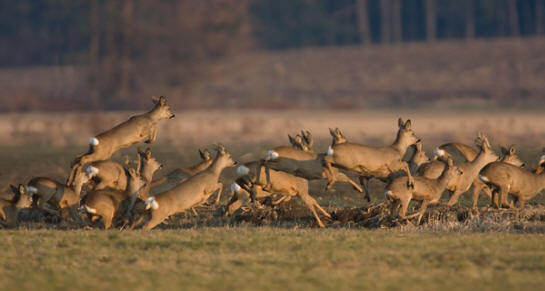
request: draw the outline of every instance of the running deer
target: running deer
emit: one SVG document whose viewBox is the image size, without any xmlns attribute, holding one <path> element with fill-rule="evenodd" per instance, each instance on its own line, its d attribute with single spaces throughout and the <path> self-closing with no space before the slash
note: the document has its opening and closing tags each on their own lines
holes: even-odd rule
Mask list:
<svg viewBox="0 0 545 291">
<path fill-rule="evenodd" d="M 90 138 L 90 147 L 88 152 L 79 156 L 74 160 L 68 180 L 67 184 L 71 185 L 76 172 L 78 172 L 82 166 L 90 162 L 109 159 L 119 149 L 124 148 L 143 141 L 147 143 L 153 143 L 157 137 L 158 124 L 160 120 L 174 118 L 175 116 L 172 112 L 165 98 L 162 96 L 157 99 L 154 99 L 155 105 L 153 109 L 149 112 L 131 117 L 126 121 L 94 137 Z"/>
<path fill-rule="evenodd" d="M 80 202 L 80 196 L 83 185 L 87 183 L 89 180 L 88 176 L 83 172 L 77 172 L 74 182 L 71 186 L 65 185 L 50 178 L 42 177 L 36 177 L 30 180 L 27 184 L 27 192 L 35 198 L 37 208 L 41 209 L 53 214 L 58 214 L 57 210 L 48 208 L 48 204 L 61 211 L 61 216 L 64 216 L 66 211 L 76 221 L 80 222 L 81 218 L 78 213 L 78 209 Z"/>
<path fill-rule="evenodd" d="M 32 203 L 32 197 L 28 193 L 25 185 L 21 184 L 17 187 L 10 185 L 11 190 L 14 195 L 12 199 L 8 200 L 4 199 L 0 199 L 0 224 L 5 227 L 12 228 L 17 227 L 18 223 L 18 218 L 19 210 L 21 209 L 30 207 Z"/>
<path fill-rule="evenodd" d="M 125 191 L 121 191 L 109 188 L 93 191 L 88 194 L 86 200 L 83 205 L 83 209 L 87 212 L 90 222 L 95 223 L 100 218 L 102 218 L 105 230 L 111 227 L 113 219 L 123 216 L 123 210 L 120 206 L 123 201 L 135 199 L 141 190 L 145 187 L 146 183 L 145 179 L 135 170 L 131 168 L 126 171 L 129 173 L 129 178 L 127 187 Z"/>
<path fill-rule="evenodd" d="M 498 160 L 499 157 L 492 151 L 491 146 L 487 138 L 483 134 L 479 133 L 477 140 L 477 142 L 481 149 L 480 151 L 474 160 L 470 162 L 461 162 L 455 164 L 463 171 L 463 175 L 450 181 L 447 187 L 451 195 L 447 205 L 452 206 L 457 203 L 459 196 L 469 190 L 469 189 L 477 178 L 479 171 L 488 164 Z M 445 164 L 439 160 L 436 160 L 429 164 L 422 165 L 419 170 L 419 174 L 427 178 L 432 179 L 438 178 L 441 173 L 440 171 L 444 170 Z M 473 206 L 476 207 L 479 191 L 480 193 L 480 187 L 477 191 L 475 187 L 473 195 Z M 441 158 L 442 153 L 438 152 Z"/>
<path fill-rule="evenodd" d="M 423 165 L 419 171 L 419 174 L 431 178 L 438 177 L 444 169 L 445 165 L 443 161 L 452 156 L 444 150 L 444 145 L 435 150 L 437 159 L 429 163 Z M 499 162 L 501 162 L 513 165 L 517 167 L 522 167 L 526 164 L 521 161 L 516 153 L 516 149 L 513 144 L 509 149 L 501 147 L 502 156 Z M 472 183 L 473 189 L 472 204 L 472 208 L 476 208 L 480 192 L 483 190 L 487 196 L 492 198 L 492 192 L 490 188 L 477 177 L 475 177 Z M 469 163 L 475 160 L 476 156 L 473 156 L 472 148 L 466 145 L 457 143 L 450 143 L 449 145 L 455 144 L 462 147 L 465 152 L 463 155 L 468 161 L 461 163 Z"/>
<path fill-rule="evenodd" d="M 479 174 L 479 179 L 492 189 L 492 200 L 495 207 L 504 207 L 511 208 L 512 206 L 507 201 L 508 195 L 512 195 L 518 203 L 519 208 L 523 208 L 526 202 L 541 192 L 545 187 L 545 172 L 543 172 L 545 157 L 542 156 L 539 162 L 539 166 L 532 172 L 510 164 L 495 162 L 489 164 L 482 169 Z M 498 193 L 500 197 L 498 198 Z"/>
<path fill-rule="evenodd" d="M 428 206 L 429 205 L 437 204 L 442 194 L 449 182 L 457 177 L 459 177 L 464 173 L 454 165 L 452 159 L 448 158 L 446 167 L 441 175 L 436 179 L 431 179 L 420 176 L 414 176 L 414 188 L 407 187 L 408 177 L 400 177 L 393 180 L 391 182 L 386 188 L 385 196 L 392 202 L 391 207 L 391 214 L 393 218 L 395 216 L 395 212 L 400 204 L 401 208 L 399 215 L 402 219 L 407 219 L 418 216 L 417 225 L 419 225 L 420 221 Z M 411 200 L 415 200 L 422 201 L 420 209 L 417 213 L 406 217 L 406 211 Z"/>
<path fill-rule="evenodd" d="M 192 176 L 206 169 L 212 164 L 213 160 L 210 153 L 208 149 L 200 150 L 199 148 L 199 153 L 201 158 L 201 162 L 189 167 L 185 168 L 181 168 L 175 169 L 161 178 L 154 179 L 151 183 L 151 193 L 154 194 L 160 193 L 171 189 L 183 181 Z"/>
<path fill-rule="evenodd" d="M 356 172 L 360 175 L 360 183 L 365 190 L 365 196 L 368 201 L 371 201 L 368 186 L 369 179 L 376 178 L 388 182 L 390 174 L 403 169 L 407 173 L 409 186 L 414 182 L 407 163 L 402 159 L 408 147 L 415 144 L 420 140 L 413 132 L 410 119 L 405 122 L 399 117 L 398 124 L 399 129 L 395 140 L 392 145 L 383 147 L 372 147 L 348 142 L 344 137 L 338 128 L 334 130 L 330 129 L 330 132 L 333 138 L 332 146 L 330 146 L 324 159 L 325 164 L 330 173 L 333 172 L 333 167 L 337 167 Z M 329 175 L 329 185 L 335 182 L 335 175 Z"/>
<path fill-rule="evenodd" d="M 295 147 L 279 146 L 268 151 L 266 159 L 260 162 L 266 167 L 264 172 L 267 178 L 265 186 L 265 190 L 270 188 L 270 179 L 269 168 L 274 170 L 281 171 L 309 180 L 326 179 L 330 180 L 329 175 L 334 175 L 334 181 L 346 182 L 353 186 L 357 191 L 362 192 L 362 188 L 353 181 L 345 174 L 334 168 L 329 171 L 323 166 L 325 154 L 319 154 L 308 150 L 306 151 Z M 308 130 L 304 136 L 305 144 L 312 145 L 312 136 Z M 329 184 L 327 189 L 332 189 L 334 182 Z M 260 180 L 261 170 L 257 175 L 258 180 Z"/>
<path fill-rule="evenodd" d="M 210 166 L 201 172 L 189 178 L 172 189 L 148 198 L 145 203 L 148 210 L 149 208 L 149 220 L 143 224 L 143 229 L 152 229 L 168 217 L 204 203 L 216 191 L 222 192 L 223 185 L 219 181 L 220 174 L 225 168 L 234 166 L 236 164 L 222 145 L 218 145 L 217 155 Z"/>
<path fill-rule="evenodd" d="M 309 193 L 308 181 L 290 174 L 280 171 L 270 169 L 270 190 L 266 190 L 262 187 L 267 182 L 265 177 L 265 169 L 259 161 L 247 163 L 237 168 L 238 179 L 232 184 L 231 189 L 234 193 L 230 201 L 227 206 L 227 210 L 226 215 L 231 214 L 242 206 L 242 195 L 249 193 L 252 200 L 268 197 L 274 194 L 278 194 L 283 197 L 273 202 L 273 206 L 283 202 L 288 201 L 293 197 L 298 195 L 312 213 L 319 226 L 323 228 L 324 226 L 316 210 L 329 219 L 331 215 L 325 211 Z M 257 174 L 261 171 L 261 175 Z"/>
</svg>

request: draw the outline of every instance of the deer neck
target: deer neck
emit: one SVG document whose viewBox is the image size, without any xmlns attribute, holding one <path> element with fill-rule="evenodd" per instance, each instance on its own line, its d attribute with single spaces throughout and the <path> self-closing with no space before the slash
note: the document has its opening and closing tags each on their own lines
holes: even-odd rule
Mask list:
<svg viewBox="0 0 545 291">
<path fill-rule="evenodd" d="M 483 167 L 492 162 L 491 160 L 486 159 L 486 155 L 482 150 L 475 159 L 471 162 L 470 163 L 471 165 L 470 170 L 474 172 L 479 172 Z"/>
<path fill-rule="evenodd" d="M 540 191 L 545 188 L 545 172 L 542 173 L 538 175 L 533 175 L 534 179 L 534 184 L 539 188 L 539 192 Z"/>
<path fill-rule="evenodd" d="M 393 149 L 399 152 L 401 156 L 404 155 L 407 149 L 410 145 L 408 140 L 407 139 L 402 137 L 399 131 L 398 132 L 395 140 L 391 146 Z"/>
<path fill-rule="evenodd" d="M 151 110 L 146 114 L 153 120 L 157 121 L 161 119 L 161 114 L 160 109 L 161 109 L 159 105 L 157 105 Z"/>
<path fill-rule="evenodd" d="M 220 161 L 221 160 L 217 157 L 208 168 L 213 174 L 219 177 L 222 171 L 225 167 Z"/>
</svg>

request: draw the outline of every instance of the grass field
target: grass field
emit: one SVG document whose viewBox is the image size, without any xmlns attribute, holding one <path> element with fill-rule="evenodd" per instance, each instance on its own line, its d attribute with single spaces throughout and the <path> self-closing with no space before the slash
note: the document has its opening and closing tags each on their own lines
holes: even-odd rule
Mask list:
<svg viewBox="0 0 545 291">
<path fill-rule="evenodd" d="M 23 289 L 27 290 L 80 289 L 107 290 L 257 290 L 306 290 L 310 289 L 331 290 L 359 289 L 404 290 L 440 289 L 461 290 L 541 290 L 545 280 L 545 251 L 543 234 L 405 232 L 398 230 L 320 229 L 238 228 L 205 228 L 181 230 L 140 232 L 136 231 L 3 231 L 0 238 L 3 250 L 0 254 L 0 283 L 6 290 Z"/>
</svg>

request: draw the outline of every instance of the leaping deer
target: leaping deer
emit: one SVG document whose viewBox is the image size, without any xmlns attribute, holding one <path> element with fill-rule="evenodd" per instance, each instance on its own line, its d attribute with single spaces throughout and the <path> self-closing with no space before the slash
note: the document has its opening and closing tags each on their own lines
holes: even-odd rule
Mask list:
<svg viewBox="0 0 545 291">
<path fill-rule="evenodd" d="M 71 171 L 66 184 L 71 185 L 76 172 L 80 171 L 81 167 L 86 164 L 94 161 L 105 160 L 109 159 L 119 149 L 124 148 L 143 141 L 147 143 L 153 143 L 157 137 L 157 126 L 159 121 L 165 119 L 170 119 L 175 117 L 170 108 L 165 98 L 162 96 L 157 99 L 153 99 L 155 105 L 153 109 L 149 112 L 131 117 L 126 121 L 94 137 L 90 138 L 90 147 L 88 152 L 77 157 L 72 164 Z"/>
<path fill-rule="evenodd" d="M 408 164 L 402 159 L 408 147 L 417 143 L 420 139 L 417 137 L 412 129 L 410 119 L 405 122 L 399 117 L 398 124 L 399 129 L 395 140 L 392 145 L 383 147 L 373 147 L 353 143 L 349 143 L 338 128 L 334 130 L 330 129 L 330 133 L 333 138 L 332 146 L 329 147 L 327 155 L 324 159 L 325 165 L 331 174 L 334 170 L 334 166 L 340 168 L 356 172 L 360 175 L 360 183 L 365 190 L 365 197 L 370 202 L 370 195 L 368 187 L 368 181 L 372 178 L 376 178 L 388 182 L 390 174 L 403 169 L 407 173 L 409 186 L 413 184 L 413 179 Z M 328 187 L 336 181 L 335 175 L 328 175 L 329 180 Z"/>
</svg>

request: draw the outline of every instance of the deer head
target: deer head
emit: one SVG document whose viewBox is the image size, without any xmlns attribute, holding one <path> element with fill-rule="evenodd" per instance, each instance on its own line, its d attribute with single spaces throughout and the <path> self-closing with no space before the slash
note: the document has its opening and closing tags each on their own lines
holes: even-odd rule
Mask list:
<svg viewBox="0 0 545 291">
<path fill-rule="evenodd" d="M 330 135 L 331 135 L 333 139 L 332 141 L 332 145 L 342 144 L 347 142 L 347 140 L 343 135 L 339 129 L 340 128 L 335 128 L 334 130 L 330 128 L 329 127 Z"/>
<path fill-rule="evenodd" d="M 516 153 L 516 149 L 514 145 L 511 145 L 508 149 L 504 147 L 501 147 L 501 152 L 502 156 L 500 160 L 503 162 L 513 165 L 517 167 L 524 167 L 525 163 L 524 162 L 520 160 Z"/>
<path fill-rule="evenodd" d="M 10 188 L 11 190 L 14 194 L 15 195 L 12 201 L 15 202 L 15 206 L 18 208 L 27 208 L 31 206 L 32 204 L 32 195 L 29 194 L 26 189 L 25 185 L 21 184 L 20 183 L 18 187 L 16 187 L 10 184 Z"/>
<path fill-rule="evenodd" d="M 171 111 L 171 109 L 167 102 L 166 98 L 162 96 L 158 97 L 152 97 L 152 100 L 155 105 L 154 109 L 153 110 L 158 112 L 158 118 L 161 119 L 171 119 L 175 117 L 175 116 Z"/>
<path fill-rule="evenodd" d="M 217 144 L 216 147 L 217 154 L 216 159 L 216 167 L 218 167 L 222 169 L 226 167 L 231 167 L 236 165 L 236 163 L 232 158 L 230 154 L 226 151 L 225 147 L 221 144 Z"/>
<path fill-rule="evenodd" d="M 408 146 L 413 145 L 420 141 L 420 138 L 417 137 L 412 129 L 412 124 L 411 120 L 407 120 L 406 122 L 403 122 L 402 118 L 398 118 L 398 129 L 397 140 L 408 147 Z"/>
</svg>

